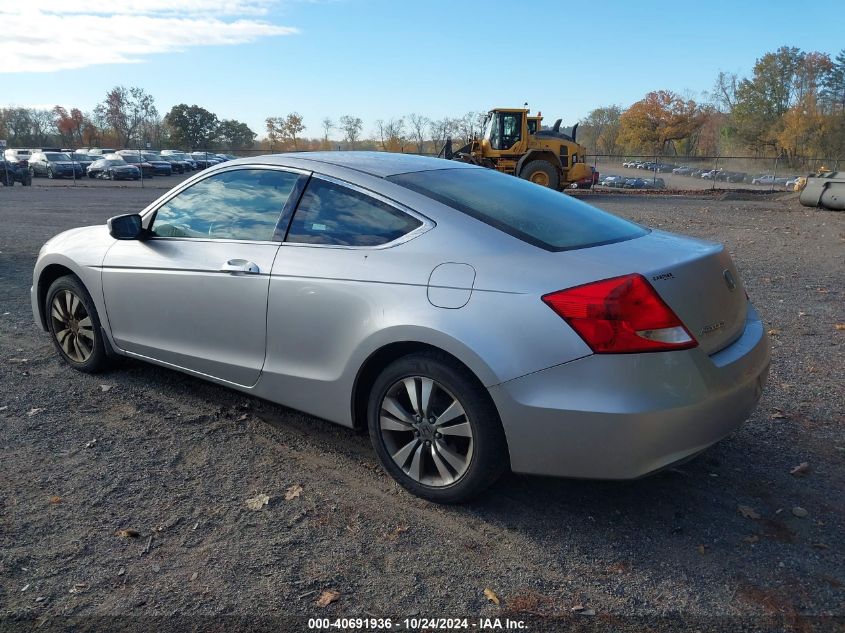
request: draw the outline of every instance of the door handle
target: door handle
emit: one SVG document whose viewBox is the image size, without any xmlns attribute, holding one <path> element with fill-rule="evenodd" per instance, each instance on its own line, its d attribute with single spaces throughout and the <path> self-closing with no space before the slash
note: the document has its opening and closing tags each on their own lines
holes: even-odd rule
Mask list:
<svg viewBox="0 0 845 633">
<path fill-rule="evenodd" d="M 220 269 L 220 272 L 225 272 L 235 274 L 259 274 L 260 272 L 258 265 L 251 261 L 240 259 L 232 259 L 223 264 Z"/>
</svg>

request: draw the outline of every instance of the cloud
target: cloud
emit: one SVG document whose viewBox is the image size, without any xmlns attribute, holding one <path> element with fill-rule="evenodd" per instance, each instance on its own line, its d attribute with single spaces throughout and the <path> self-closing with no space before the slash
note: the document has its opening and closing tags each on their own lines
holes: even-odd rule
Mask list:
<svg viewBox="0 0 845 633">
<path fill-rule="evenodd" d="M 0 72 L 48 72 L 104 64 L 140 63 L 152 55 L 179 52 L 195 47 L 245 44 L 260 38 L 298 34 L 297 28 L 278 25 L 257 17 L 266 15 L 275 0 L 123 0 L 107 3 L 108 9 L 68 7 L 70 3 L 57 0 L 24 0 L 8 3 L 4 0 L 0 9 L 0 22 L 3 26 L 0 41 Z"/>
</svg>

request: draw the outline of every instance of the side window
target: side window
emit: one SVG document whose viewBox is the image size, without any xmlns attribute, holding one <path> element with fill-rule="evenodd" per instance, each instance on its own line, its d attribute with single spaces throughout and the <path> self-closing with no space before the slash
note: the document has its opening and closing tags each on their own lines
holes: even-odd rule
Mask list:
<svg viewBox="0 0 845 633">
<path fill-rule="evenodd" d="M 202 180 L 183 191 L 157 209 L 151 228 L 154 235 L 165 237 L 227 239 L 259 241 L 272 241 L 277 222 L 298 178 L 298 174 L 274 170 L 258 169 L 245 169 L 224 172 Z"/>
<path fill-rule="evenodd" d="M 297 243 L 355 246 L 376 246 L 393 241 L 422 225 L 419 220 L 375 199 L 351 189 L 313 177 L 307 187 L 298 206 L 289 230 L 287 241 Z"/>
</svg>

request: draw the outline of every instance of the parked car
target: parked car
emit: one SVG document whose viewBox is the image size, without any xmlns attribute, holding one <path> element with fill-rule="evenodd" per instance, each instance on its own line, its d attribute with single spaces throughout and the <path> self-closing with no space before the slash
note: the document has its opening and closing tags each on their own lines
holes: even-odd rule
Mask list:
<svg viewBox="0 0 845 633">
<path fill-rule="evenodd" d="M 85 153 L 75 152 L 70 156 L 74 161 L 79 163 L 82 167 L 83 171 L 87 173 L 87 170 L 94 161 L 100 158 L 98 157 L 93 157 Z"/>
<path fill-rule="evenodd" d="M 4 158 L 0 158 L 0 182 L 5 186 L 13 186 L 15 182 L 19 182 L 24 186 L 30 186 L 32 181 L 32 176 L 29 171 L 28 166 L 19 164 L 19 162 L 11 161 Z"/>
<path fill-rule="evenodd" d="M 172 169 L 172 173 L 183 174 L 191 170 L 191 169 L 187 162 L 179 160 L 173 156 L 169 155 L 160 155 L 160 159 L 166 161 L 170 164 Z"/>
<path fill-rule="evenodd" d="M 140 169 L 143 179 L 152 179 L 155 174 L 155 167 L 148 162 L 142 159 L 142 158 L 137 151 L 128 151 L 124 150 L 124 152 L 106 155 L 105 158 L 110 159 L 117 159 L 122 160 L 131 165 L 135 165 Z"/>
<path fill-rule="evenodd" d="M 205 152 L 192 152 L 191 155 L 192 159 L 196 162 L 199 168 L 202 169 L 218 164 L 223 161 L 216 158 L 213 153 Z"/>
<path fill-rule="evenodd" d="M 712 180 L 716 180 L 718 176 L 722 171 L 721 169 L 713 169 L 702 172 L 699 176 L 703 179 Z"/>
<path fill-rule="evenodd" d="M 116 158 L 103 158 L 94 162 L 89 166 L 87 171 L 89 178 L 103 178 L 111 180 L 139 180 L 141 177 L 141 171 L 137 165 L 131 165 L 122 159 Z"/>
<path fill-rule="evenodd" d="M 701 175 L 706 172 L 711 170 L 701 169 L 694 169 L 688 174 L 690 177 L 697 178 L 701 178 Z"/>
<path fill-rule="evenodd" d="M 762 185 L 772 185 L 775 181 L 775 177 L 772 175 L 761 175 L 752 179 L 751 184 Z"/>
<path fill-rule="evenodd" d="M 142 156 L 144 160 L 153 166 L 155 175 L 166 176 L 171 176 L 174 172 L 173 163 L 165 157 L 163 157 L 157 154 L 149 153 L 143 153 Z"/>
<path fill-rule="evenodd" d="M 115 153 L 119 150 L 116 149 L 104 148 L 91 148 L 87 150 L 88 155 L 100 156 L 104 156 Z"/>
<path fill-rule="evenodd" d="M 7 161 L 14 163 L 22 167 L 28 167 L 28 161 L 32 153 L 30 149 L 16 148 L 8 148 L 4 151 L 3 155 Z"/>
<path fill-rule="evenodd" d="M 266 156 L 224 164 L 194 175 L 138 213 L 114 217 L 104 226 L 77 228 L 51 238 L 40 251 L 33 272 L 32 305 L 35 322 L 51 336 L 57 355 L 73 368 L 89 373 L 106 368 L 112 356 L 125 356 L 166 366 L 350 427 L 368 428 L 377 457 L 386 471 L 412 493 L 436 502 L 462 502 L 492 485 L 503 471 L 584 478 L 632 479 L 688 459 L 735 430 L 757 406 L 767 375 L 771 355 L 765 328 L 750 302 L 728 251 L 721 245 L 640 226 L 544 187 L 488 169 L 426 157 L 370 152 L 328 152 Z M 291 214 L 287 232 L 276 230 L 283 213 Z"/>
<path fill-rule="evenodd" d="M 626 168 L 635 168 L 638 161 L 630 159 L 622 163 L 622 166 Z"/>
<path fill-rule="evenodd" d="M 623 176 L 613 175 L 607 175 L 602 179 L 601 184 L 607 187 L 623 187 L 624 183 L 627 178 Z"/>
<path fill-rule="evenodd" d="M 655 171 L 659 173 L 666 173 L 673 172 L 676 167 L 676 165 L 664 163 L 660 163 L 656 165 Z"/>
<path fill-rule="evenodd" d="M 627 178 L 623 186 L 624 188 L 635 189 L 640 189 L 645 187 L 645 181 L 641 178 Z"/>
<path fill-rule="evenodd" d="M 663 178 L 657 177 L 655 178 L 648 178 L 644 179 L 644 184 L 643 188 L 652 189 L 666 189 L 666 184 Z"/>
<path fill-rule="evenodd" d="M 82 167 L 78 162 L 74 162 L 72 158 L 66 153 L 49 151 L 36 151 L 31 154 L 28 163 L 28 167 L 32 176 L 45 176 L 50 179 L 57 178 L 80 178 L 84 175 L 84 171 Z"/>
<path fill-rule="evenodd" d="M 599 182 L 600 175 L 594 167 L 590 166 L 591 175 L 577 180 L 570 184 L 570 188 L 575 189 L 589 189 Z"/>
<path fill-rule="evenodd" d="M 164 157 L 172 157 L 177 160 L 183 162 L 187 167 L 187 171 L 194 171 L 199 168 L 192 157 L 186 153 L 173 150 L 162 150 L 161 155 Z"/>
<path fill-rule="evenodd" d="M 747 175 L 745 172 L 734 172 L 730 174 L 727 180 L 734 183 L 740 183 L 744 182 Z"/>
</svg>

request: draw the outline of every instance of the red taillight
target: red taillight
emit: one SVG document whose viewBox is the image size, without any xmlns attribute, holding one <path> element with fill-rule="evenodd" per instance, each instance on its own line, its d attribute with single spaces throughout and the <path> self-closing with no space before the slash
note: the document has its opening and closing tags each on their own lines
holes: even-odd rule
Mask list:
<svg viewBox="0 0 845 633">
<path fill-rule="evenodd" d="M 696 346 L 697 342 L 677 316 L 642 275 L 631 274 L 599 281 L 545 295 L 541 298 L 579 334 L 595 353 L 629 353 L 688 349 Z"/>
</svg>

